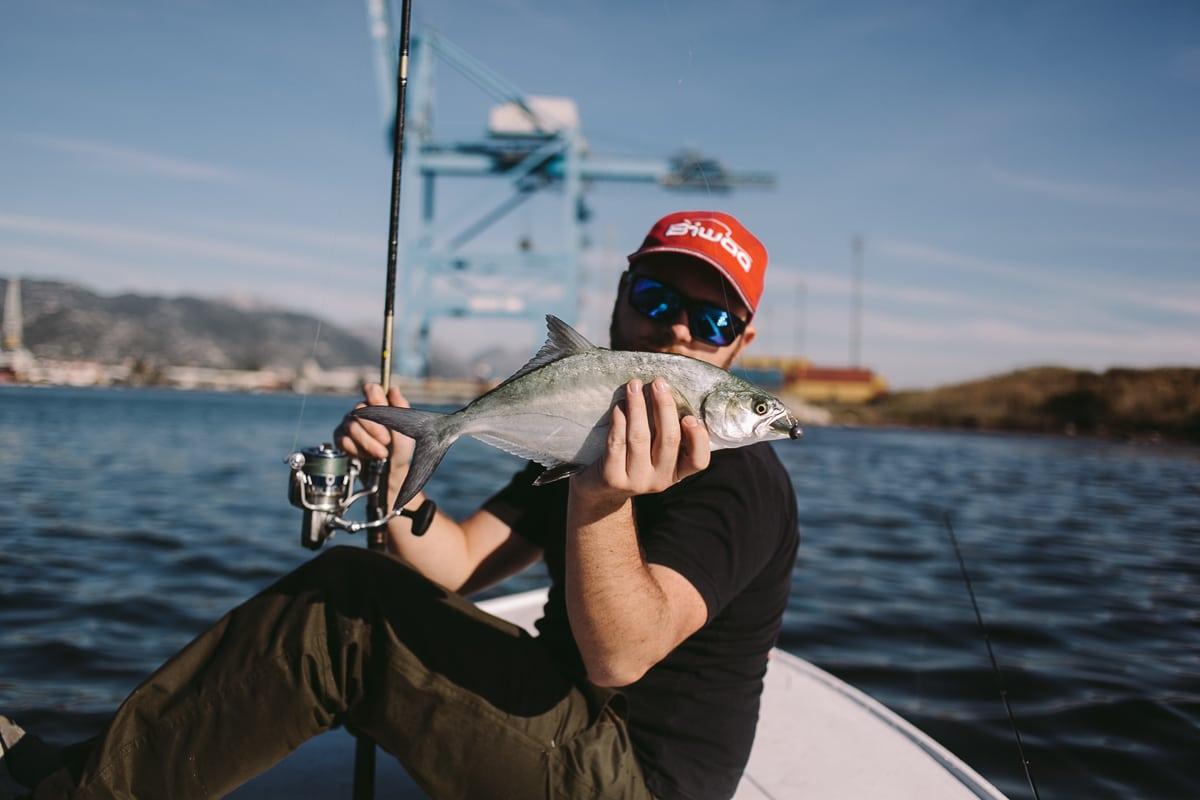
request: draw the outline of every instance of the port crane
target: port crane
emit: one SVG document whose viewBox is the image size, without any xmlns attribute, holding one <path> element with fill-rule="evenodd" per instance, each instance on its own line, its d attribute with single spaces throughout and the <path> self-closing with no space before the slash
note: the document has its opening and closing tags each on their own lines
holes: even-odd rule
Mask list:
<svg viewBox="0 0 1200 800">
<path fill-rule="evenodd" d="M 590 215 L 584 196 L 589 187 L 600 182 L 642 183 L 680 191 L 726 192 L 736 187 L 771 187 L 775 178 L 767 172 L 732 171 L 716 158 L 685 148 L 668 157 L 606 155 L 592 151 L 583 136 L 577 106 L 570 98 L 529 95 L 435 30 L 427 29 L 412 34 L 403 164 L 419 185 L 419 209 L 414 223 L 407 220 L 394 349 L 398 371 L 409 378 L 428 374 L 431 327 L 438 318 L 494 317 L 540 321 L 547 312 L 573 323 L 578 318 L 585 228 Z M 443 62 L 480 89 L 493 102 L 484 136 L 468 140 L 442 140 L 435 131 L 434 67 Z M 527 241 L 507 252 L 489 252 L 465 247 L 539 193 L 557 193 L 562 242 L 555 250 L 534 250 Z M 399 68 L 391 5 L 385 0 L 366 0 L 383 120 L 394 120 L 396 75 Z M 484 198 L 460 219 L 440 219 L 436 202 L 438 180 L 453 177 L 494 178 L 502 187 L 497 196 Z"/>
</svg>

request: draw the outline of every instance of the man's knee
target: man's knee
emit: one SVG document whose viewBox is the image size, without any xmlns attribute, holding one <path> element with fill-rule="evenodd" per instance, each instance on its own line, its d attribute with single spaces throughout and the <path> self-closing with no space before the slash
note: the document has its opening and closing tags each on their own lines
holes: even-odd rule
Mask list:
<svg viewBox="0 0 1200 800">
<path fill-rule="evenodd" d="M 365 548 L 342 545 L 327 548 L 310 560 L 304 568 L 316 572 L 338 574 L 344 574 L 362 566 L 367 560 L 380 557 L 378 553 L 373 553 Z"/>
<path fill-rule="evenodd" d="M 341 592 L 362 584 L 363 577 L 371 562 L 385 557 L 362 548 L 340 546 L 327 549 L 301 565 L 280 580 L 274 588 L 286 594 L 303 595 L 312 595 L 314 592 L 323 597 L 332 592 Z"/>
<path fill-rule="evenodd" d="M 430 581 L 406 565 L 387 554 L 352 546 L 337 546 L 329 549 L 316 556 L 296 572 L 308 586 L 319 588 L 332 595 L 345 597 L 383 594 L 389 596 L 412 593 L 422 596 L 444 596 L 444 590 L 437 589 Z"/>
</svg>

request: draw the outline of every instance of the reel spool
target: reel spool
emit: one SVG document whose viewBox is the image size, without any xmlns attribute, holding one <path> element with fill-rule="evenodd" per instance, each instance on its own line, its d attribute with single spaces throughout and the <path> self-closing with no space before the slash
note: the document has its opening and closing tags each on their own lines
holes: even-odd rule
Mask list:
<svg viewBox="0 0 1200 800">
<path fill-rule="evenodd" d="M 289 503 L 303 510 L 300 543 L 308 549 L 317 550 L 340 529 L 352 533 L 384 526 L 396 516 L 408 516 L 412 521 L 412 534 L 419 536 L 427 532 L 436 512 L 436 504 L 427 499 L 416 510 L 394 509 L 382 518 L 368 522 L 347 521 L 343 516 L 356 501 L 378 491 L 380 483 L 380 472 L 377 468 L 363 473 L 361 464 L 329 442 L 289 454 L 287 462 L 291 472 L 288 490 Z M 356 493 L 350 493 L 354 483 L 361 473 L 364 477 L 364 488 Z"/>
</svg>

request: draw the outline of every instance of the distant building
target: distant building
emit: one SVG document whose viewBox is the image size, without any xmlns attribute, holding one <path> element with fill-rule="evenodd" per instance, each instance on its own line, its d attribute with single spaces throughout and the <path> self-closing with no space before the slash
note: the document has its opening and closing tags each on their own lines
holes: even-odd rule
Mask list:
<svg viewBox="0 0 1200 800">
<path fill-rule="evenodd" d="M 167 366 L 162 369 L 165 384 L 188 390 L 240 391 L 251 392 L 290 390 L 293 376 L 288 372 L 269 369 L 255 370 L 240 370 L 190 366 Z"/>
<path fill-rule="evenodd" d="M 806 359 L 798 358 L 749 357 L 741 360 L 734 372 L 761 386 L 787 393 L 808 402 L 864 403 L 889 391 L 886 379 L 870 370 L 861 368 L 816 366 Z"/>
<path fill-rule="evenodd" d="M 23 325 L 21 303 L 20 280 L 18 276 L 8 280 L 5 298 L 3 317 L 3 350 L 8 351 L 22 349 Z"/>
<path fill-rule="evenodd" d="M 27 374 L 36 364 L 36 359 L 23 345 L 23 324 L 21 302 L 20 279 L 15 277 L 8 279 L 3 311 L 2 342 L 3 347 L 0 351 L 0 383 L 21 382 L 28 380 Z"/>
</svg>

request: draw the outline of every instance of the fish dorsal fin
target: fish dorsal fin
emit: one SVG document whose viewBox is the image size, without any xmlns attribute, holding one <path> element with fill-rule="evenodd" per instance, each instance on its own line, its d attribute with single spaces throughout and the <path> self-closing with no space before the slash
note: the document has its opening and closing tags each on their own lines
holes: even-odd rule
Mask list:
<svg viewBox="0 0 1200 800">
<path fill-rule="evenodd" d="M 512 382 L 548 364 L 565 357 L 592 351 L 599 349 L 573 328 L 556 316 L 548 314 L 546 320 L 548 333 L 547 338 L 535 355 L 522 367 L 500 384 L 502 386 Z"/>
<path fill-rule="evenodd" d="M 529 362 L 512 377 L 517 377 L 561 358 L 599 349 L 568 324 L 552 314 L 546 315 L 547 337 L 542 346 Z"/>
</svg>

